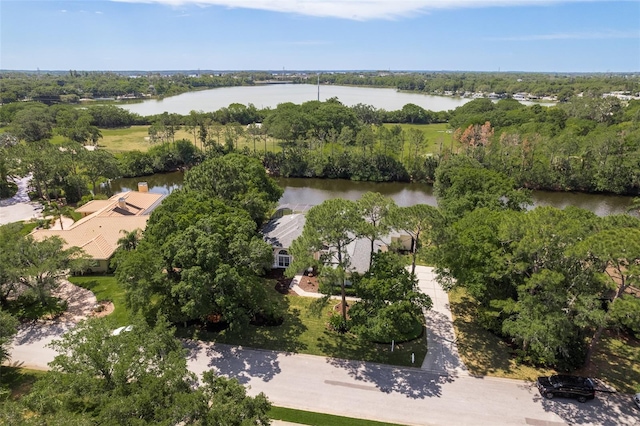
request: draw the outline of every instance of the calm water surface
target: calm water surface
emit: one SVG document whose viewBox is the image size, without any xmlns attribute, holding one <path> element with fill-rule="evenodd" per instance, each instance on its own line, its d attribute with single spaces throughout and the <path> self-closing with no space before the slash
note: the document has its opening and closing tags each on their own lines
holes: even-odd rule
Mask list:
<svg viewBox="0 0 640 426">
<path fill-rule="evenodd" d="M 300 104 L 318 99 L 318 90 L 316 85 L 306 84 L 275 84 L 269 85 L 219 88 L 194 92 L 190 92 L 158 100 L 146 100 L 141 103 L 118 105 L 120 107 L 143 116 L 159 114 L 166 112 L 187 115 L 191 110 L 210 112 L 229 106 L 232 102 L 245 105 L 252 104 L 257 108 L 275 108 L 279 103 L 291 102 L 295 104 Z M 320 100 L 324 101 L 330 98 L 335 97 L 346 106 L 352 106 L 360 103 L 373 106 L 378 109 L 384 109 L 388 111 L 400 110 L 405 104 L 412 103 L 432 111 L 445 111 L 454 109 L 472 100 L 467 99 L 399 92 L 390 88 L 374 88 L 320 85 Z"/>
<path fill-rule="evenodd" d="M 408 206 L 418 204 L 428 204 L 433 206 L 437 205 L 432 185 L 413 183 L 382 183 L 358 182 L 343 180 L 288 178 L 280 178 L 276 180 L 285 191 L 279 203 L 304 204 L 319 204 L 328 199 L 341 198 L 356 200 L 365 192 L 378 192 L 393 199 L 400 206 Z M 592 211 L 600 216 L 625 213 L 632 202 L 633 197 L 609 195 L 534 191 L 533 196 L 534 206 L 551 206 L 561 209 L 569 206 L 573 206 Z M 114 193 L 137 188 L 137 182 L 147 181 L 150 192 L 167 194 L 181 187 L 184 175 L 180 172 L 165 174 L 158 174 L 144 177 L 115 179 L 111 182 L 110 191 Z"/>
</svg>

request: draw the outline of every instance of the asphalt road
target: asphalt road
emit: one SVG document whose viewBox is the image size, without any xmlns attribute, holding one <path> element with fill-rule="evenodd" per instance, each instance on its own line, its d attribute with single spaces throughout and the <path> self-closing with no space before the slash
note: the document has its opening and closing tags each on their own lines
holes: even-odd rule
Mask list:
<svg viewBox="0 0 640 426">
<path fill-rule="evenodd" d="M 628 395 L 600 395 L 594 400 L 583 404 L 567 399 L 547 400 L 541 397 L 532 383 L 498 378 L 444 375 L 415 368 L 400 368 L 370 363 L 341 360 L 314 356 L 245 349 L 237 347 L 190 342 L 187 346 L 189 351 L 188 367 L 198 374 L 213 368 L 222 374 L 237 378 L 241 383 L 250 386 L 250 394 L 265 393 L 274 405 L 332 414 L 412 425 L 528 425 L 545 426 L 570 424 L 585 425 L 640 425 L 640 411 L 636 409 Z"/>
<path fill-rule="evenodd" d="M 595 400 L 582 404 L 570 399 L 547 400 L 541 397 L 533 384 L 521 381 L 486 377 L 471 377 L 460 363 L 447 316 L 448 302 L 442 295 L 435 294 L 434 306 L 441 313 L 429 319 L 434 335 L 429 338 L 433 358 L 427 357 L 421 368 L 403 368 L 378 364 L 288 353 L 249 349 L 240 347 L 189 341 L 184 342 L 188 352 L 188 367 L 197 374 L 212 368 L 222 375 L 237 378 L 241 383 L 250 387 L 249 394 L 265 393 L 274 405 L 311 411 L 411 425 L 521 425 L 544 426 L 577 425 L 601 425 L 605 426 L 640 425 L 640 411 L 634 406 L 630 395 L 610 394 L 598 394 Z M 34 368 L 45 369 L 56 354 L 45 345 L 71 328 L 79 316 L 65 322 L 43 324 L 23 325 L 11 348 L 11 364 Z M 75 300 L 78 306 L 83 305 L 82 300 Z"/>
<path fill-rule="evenodd" d="M 377 364 L 305 355 L 248 349 L 238 347 L 189 341 L 185 343 L 189 352 L 188 367 L 197 374 L 209 369 L 214 369 L 224 375 L 237 378 L 241 383 L 250 386 L 249 393 L 253 395 L 263 391 L 274 405 L 305 410 L 412 425 L 532 425 L 536 426 L 583 425 L 640 425 L 640 411 L 634 407 L 630 395 L 608 394 L 598 395 L 596 399 L 583 404 L 567 399 L 545 400 L 531 383 L 498 378 L 445 375 L 416 368 L 400 368 Z M 23 329 L 14 342 L 11 364 L 44 369 L 56 354 L 44 345 L 68 329 L 71 324 L 54 324 Z"/>
</svg>

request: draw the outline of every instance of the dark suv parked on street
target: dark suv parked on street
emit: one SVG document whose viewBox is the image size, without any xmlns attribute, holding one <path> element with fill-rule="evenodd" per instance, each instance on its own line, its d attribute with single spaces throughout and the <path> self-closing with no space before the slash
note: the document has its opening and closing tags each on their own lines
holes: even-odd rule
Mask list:
<svg viewBox="0 0 640 426">
<path fill-rule="evenodd" d="M 557 396 L 563 397 L 574 398 L 580 402 L 584 402 L 595 397 L 595 389 L 594 382 L 589 378 L 565 375 L 556 375 L 547 377 L 539 377 L 536 384 L 539 391 L 546 398 L 551 399 Z"/>
</svg>

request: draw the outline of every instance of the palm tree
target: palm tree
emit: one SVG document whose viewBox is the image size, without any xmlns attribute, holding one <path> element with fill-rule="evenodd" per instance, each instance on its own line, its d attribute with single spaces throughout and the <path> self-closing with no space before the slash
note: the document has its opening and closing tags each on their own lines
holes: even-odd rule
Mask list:
<svg viewBox="0 0 640 426">
<path fill-rule="evenodd" d="M 142 232 L 139 228 L 132 231 L 120 230 L 125 235 L 117 241 L 118 245 L 118 248 L 124 251 L 130 251 L 135 250 L 138 244 L 142 234 Z"/>
</svg>

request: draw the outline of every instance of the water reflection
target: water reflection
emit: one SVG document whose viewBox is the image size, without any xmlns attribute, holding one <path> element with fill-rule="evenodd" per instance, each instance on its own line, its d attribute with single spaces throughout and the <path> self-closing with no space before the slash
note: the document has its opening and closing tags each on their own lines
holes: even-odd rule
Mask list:
<svg viewBox="0 0 640 426">
<path fill-rule="evenodd" d="M 421 204 L 437 205 L 432 186 L 427 184 L 390 182 L 386 183 L 358 182 L 346 180 L 330 179 L 280 178 L 276 180 L 285 191 L 279 203 L 298 204 L 319 204 L 328 199 L 341 198 L 356 200 L 365 192 L 378 192 L 393 199 L 400 206 L 406 206 Z M 625 213 L 632 203 L 632 197 L 611 195 L 534 191 L 533 196 L 534 204 L 532 208 L 539 206 L 551 206 L 561 209 L 572 206 L 592 211 L 600 216 Z M 105 190 L 109 195 L 122 191 L 136 189 L 138 182 L 147 182 L 150 192 L 155 193 L 168 194 L 182 186 L 183 172 L 175 172 L 164 174 L 157 174 L 144 177 L 114 179 Z"/>
</svg>

